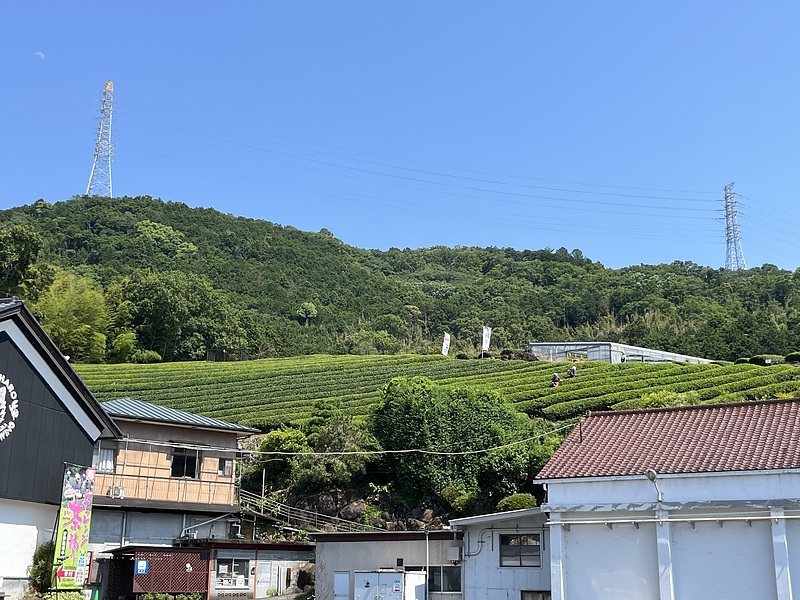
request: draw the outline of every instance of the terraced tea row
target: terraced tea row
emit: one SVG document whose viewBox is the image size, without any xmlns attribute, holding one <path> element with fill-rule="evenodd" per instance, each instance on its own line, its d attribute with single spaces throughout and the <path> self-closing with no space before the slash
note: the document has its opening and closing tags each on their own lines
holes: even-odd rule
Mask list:
<svg viewBox="0 0 800 600">
<path fill-rule="evenodd" d="M 471 385 L 494 390 L 502 394 L 522 411 L 556 421 L 575 418 L 589 410 L 636 407 L 643 394 L 659 391 L 695 392 L 701 401 L 730 401 L 800 394 L 800 370 L 789 365 L 757 366 L 748 364 L 731 366 L 675 364 L 651 365 L 632 363 L 613 365 L 605 363 L 580 363 L 578 378 L 564 378 L 560 387 L 550 387 L 552 372 L 566 373 L 571 363 L 557 363 L 493 360 L 461 360 L 440 356 L 338 356 L 316 355 L 305 357 L 230 363 L 179 363 L 148 365 L 76 365 L 76 370 L 100 401 L 129 396 L 158 404 L 244 424 L 255 425 L 305 421 L 311 416 L 315 402 L 325 399 L 340 402 L 351 415 L 366 417 L 381 397 L 381 389 L 391 378 L 399 376 L 424 376 L 447 386 Z"/>
</svg>

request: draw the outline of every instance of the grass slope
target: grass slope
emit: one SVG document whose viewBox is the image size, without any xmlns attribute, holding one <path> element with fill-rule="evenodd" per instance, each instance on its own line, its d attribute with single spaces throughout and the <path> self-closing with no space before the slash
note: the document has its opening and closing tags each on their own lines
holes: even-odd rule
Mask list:
<svg viewBox="0 0 800 600">
<path fill-rule="evenodd" d="M 425 376 L 444 385 L 482 386 L 502 393 L 522 411 L 556 421 L 577 417 L 591 410 L 626 407 L 646 393 L 663 390 L 682 393 L 695 390 L 703 402 L 721 402 L 800 395 L 800 369 L 789 365 L 758 366 L 746 364 L 728 366 L 708 365 L 580 363 L 578 379 L 565 379 L 559 388 L 548 387 L 553 371 L 566 372 L 568 364 L 497 360 L 459 360 L 438 355 L 355 356 L 314 355 L 310 356 L 225 363 L 190 362 L 143 365 L 75 365 L 75 370 L 100 401 L 129 397 L 247 425 L 272 425 L 282 422 L 301 423 L 310 417 L 314 403 L 321 399 L 340 400 L 352 415 L 366 416 L 380 399 L 382 386 L 395 376 Z"/>
</svg>

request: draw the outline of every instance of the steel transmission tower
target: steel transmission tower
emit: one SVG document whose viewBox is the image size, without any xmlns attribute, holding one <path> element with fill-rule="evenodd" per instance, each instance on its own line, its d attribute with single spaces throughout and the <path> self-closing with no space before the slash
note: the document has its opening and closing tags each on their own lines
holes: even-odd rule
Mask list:
<svg viewBox="0 0 800 600">
<path fill-rule="evenodd" d="M 729 270 L 747 269 L 742 249 L 737 219 L 736 196 L 733 190 L 734 183 L 730 183 L 724 187 L 725 218 L 726 226 L 726 236 L 727 244 L 725 268 Z"/>
<path fill-rule="evenodd" d="M 100 121 L 93 163 L 87 188 L 86 195 L 94 195 L 112 198 L 112 165 L 114 154 L 112 139 L 113 93 L 113 82 L 109 79 L 105 85 L 102 101 Z"/>
</svg>

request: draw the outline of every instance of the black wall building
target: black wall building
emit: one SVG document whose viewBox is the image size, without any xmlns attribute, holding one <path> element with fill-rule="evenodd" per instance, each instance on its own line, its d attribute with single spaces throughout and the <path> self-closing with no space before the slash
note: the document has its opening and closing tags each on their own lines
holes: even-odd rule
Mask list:
<svg viewBox="0 0 800 600">
<path fill-rule="evenodd" d="M 31 551 L 23 542 L 32 535 L 40 543 L 47 533 L 42 527 L 52 528 L 52 521 L 45 526 L 41 518 L 51 507 L 54 520 L 60 500 L 65 463 L 91 466 L 93 446 L 100 437 L 120 437 L 120 431 L 79 378 L 21 300 L 0 298 L 0 530 L 11 532 L 11 535 L 0 536 L 0 574 L 6 591 L 14 595 L 13 583 L 25 578 L 24 561 L 31 557 L 19 555 Z"/>
</svg>

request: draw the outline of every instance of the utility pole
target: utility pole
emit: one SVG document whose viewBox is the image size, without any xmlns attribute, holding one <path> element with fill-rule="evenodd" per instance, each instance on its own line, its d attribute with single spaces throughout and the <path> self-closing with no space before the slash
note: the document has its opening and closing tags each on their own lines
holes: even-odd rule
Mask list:
<svg viewBox="0 0 800 600">
<path fill-rule="evenodd" d="M 112 173 L 111 168 L 114 156 L 114 150 L 112 142 L 113 90 L 113 82 L 109 79 L 105 85 L 100 112 L 101 114 L 93 162 L 86 193 L 87 196 L 92 195 L 102 196 L 112 198 Z"/>
<path fill-rule="evenodd" d="M 734 182 L 724 186 L 725 219 L 726 225 L 726 257 L 725 268 L 729 270 L 747 269 L 742 249 L 737 219 L 736 196 L 733 190 Z"/>
</svg>

